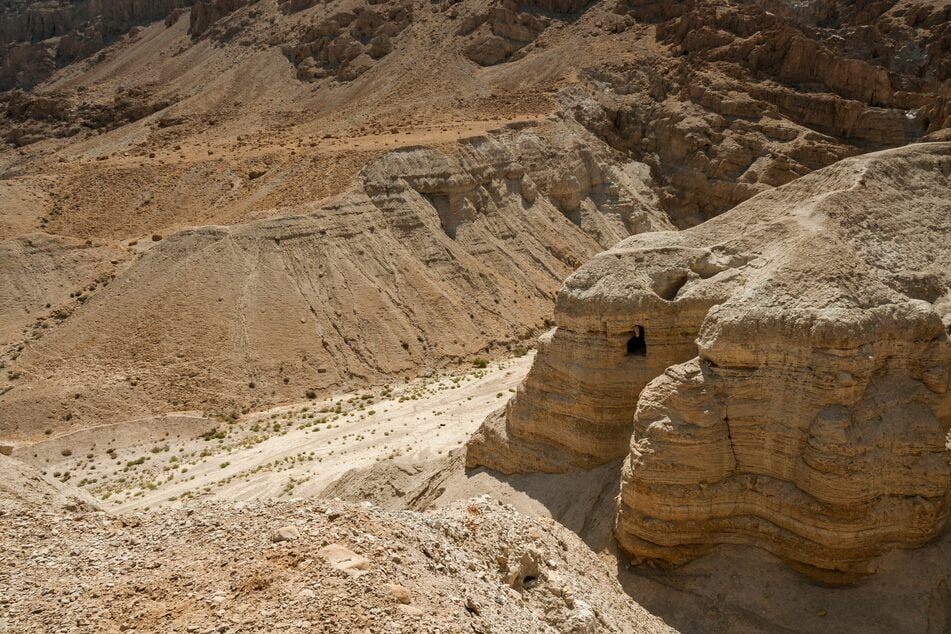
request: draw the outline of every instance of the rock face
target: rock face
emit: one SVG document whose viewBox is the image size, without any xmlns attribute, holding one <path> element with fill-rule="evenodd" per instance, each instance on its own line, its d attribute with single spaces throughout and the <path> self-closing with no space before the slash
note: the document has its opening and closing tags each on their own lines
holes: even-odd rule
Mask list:
<svg viewBox="0 0 951 634">
<path fill-rule="evenodd" d="M 121 36 L 134 27 L 163 19 L 174 10 L 187 4 L 182 0 L 81 0 L 77 2 L 37 2 L 29 0 L 12 0 L 0 8 L 0 91 L 15 88 L 30 88 L 48 78 L 56 69 L 95 53 Z"/>
<path fill-rule="evenodd" d="M 951 197 L 951 144 L 924 144 L 847 160 L 756 197 L 700 227 L 677 233 L 658 233 L 626 239 L 567 279 L 557 301 L 556 329 L 545 338 L 532 371 L 503 414 L 489 420 L 469 448 L 469 461 L 509 472 L 531 470 L 563 471 L 590 467 L 628 453 L 622 472 L 616 532 L 620 545 L 638 561 L 682 563 L 726 542 L 759 545 L 825 581 L 841 581 L 875 569 L 868 562 L 891 548 L 917 546 L 935 537 L 946 525 L 951 497 L 951 384 Z"/>
<path fill-rule="evenodd" d="M 14 146 L 24 146 L 51 137 L 70 137 L 89 130 L 110 130 L 143 118 L 169 106 L 172 100 L 153 98 L 148 89 L 133 88 L 118 91 L 109 102 L 98 104 L 76 101 L 71 94 L 57 93 L 50 95 L 40 95 L 15 90 L 0 94 L 0 109 L 3 113 L 0 123 L 0 139 Z"/>
<path fill-rule="evenodd" d="M 351 81 L 368 70 L 374 62 L 388 54 L 394 48 L 391 40 L 399 35 L 411 23 L 413 16 L 413 3 L 403 1 L 396 3 L 387 3 L 372 7 L 354 6 L 351 11 L 341 10 L 302 30 L 297 34 L 296 41 L 282 46 L 284 53 L 297 69 L 298 79 L 311 80 L 332 76 L 341 81 Z M 284 6 L 291 11 L 296 8 L 293 1 Z"/>
<path fill-rule="evenodd" d="M 551 25 L 574 19 L 590 3 L 583 0 L 534 0 L 523 2 L 505 0 L 481 7 L 465 16 L 456 32 L 466 42 L 463 51 L 467 58 L 482 66 L 491 66 L 519 59 L 530 51 L 539 35 Z"/>
<path fill-rule="evenodd" d="M 951 47 L 951 7 L 905 0 L 897 2 L 846 2 L 827 0 L 818 2 L 687 0 L 680 2 L 625 0 L 614 9 L 622 21 L 614 25 L 627 33 L 646 22 L 653 24 L 656 43 L 666 52 L 650 61 L 651 73 L 617 62 L 601 69 L 604 79 L 615 86 L 627 84 L 624 90 L 600 91 L 578 103 L 578 116 L 616 146 L 628 149 L 639 160 L 650 164 L 661 188 L 664 208 L 687 226 L 701 222 L 770 187 L 780 185 L 849 155 L 905 144 L 949 125 L 947 82 Z"/>
</svg>

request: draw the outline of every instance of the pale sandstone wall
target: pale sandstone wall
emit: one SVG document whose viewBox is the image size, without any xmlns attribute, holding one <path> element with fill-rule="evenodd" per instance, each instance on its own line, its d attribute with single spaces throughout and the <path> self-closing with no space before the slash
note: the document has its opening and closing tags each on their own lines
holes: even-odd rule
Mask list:
<svg viewBox="0 0 951 634">
<path fill-rule="evenodd" d="M 826 581 L 841 581 L 875 569 L 870 560 L 891 548 L 917 546 L 938 535 L 946 524 L 951 493 L 951 388 L 951 195 L 951 144 L 927 144 L 851 159 L 764 194 L 696 229 L 631 237 L 590 262 L 569 278 L 558 297 L 555 331 L 546 337 L 530 374 L 503 416 L 491 417 L 470 444 L 468 461 L 504 471 L 567 471 L 595 466 L 625 453 L 616 533 L 621 546 L 641 562 L 682 563 L 723 543 L 758 544 Z M 646 327 L 646 356 L 627 355 L 625 340 L 634 324 Z"/>
</svg>

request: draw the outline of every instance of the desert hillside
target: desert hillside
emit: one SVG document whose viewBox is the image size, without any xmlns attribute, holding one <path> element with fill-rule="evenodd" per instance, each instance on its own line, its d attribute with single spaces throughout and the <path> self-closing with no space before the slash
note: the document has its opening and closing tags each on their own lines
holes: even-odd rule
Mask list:
<svg viewBox="0 0 951 634">
<path fill-rule="evenodd" d="M 944 0 L 46 0 L 0 3 L 0 470 L 0 545 L 5 553 L 0 631 L 370 631 L 374 632 L 941 631 L 951 627 L 951 572 L 945 552 L 951 500 L 951 193 L 951 2 Z"/>
<path fill-rule="evenodd" d="M 397 2 L 200 2 L 190 8 L 171 3 L 14 3 L 5 7 L 1 131 L 8 145 L 0 154 L 4 312 L 2 359 L 6 369 L 0 431 L 19 437 L 171 411 L 241 411 L 387 381 L 506 351 L 548 328 L 554 294 L 565 276 L 586 259 L 632 233 L 695 225 L 754 195 L 850 155 L 944 135 L 948 122 L 948 7 L 942 3 L 810 3 L 808 8 L 776 2 Z M 54 264 L 65 257 L 84 261 L 67 274 Z M 68 257 L 60 241 L 82 241 Z"/>
</svg>

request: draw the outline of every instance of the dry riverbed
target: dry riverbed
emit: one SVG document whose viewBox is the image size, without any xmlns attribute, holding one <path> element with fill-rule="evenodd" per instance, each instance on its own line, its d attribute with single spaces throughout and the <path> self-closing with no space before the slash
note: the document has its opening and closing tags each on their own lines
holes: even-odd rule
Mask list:
<svg viewBox="0 0 951 634">
<path fill-rule="evenodd" d="M 292 498 L 316 495 L 346 471 L 394 459 L 431 460 L 462 446 L 488 413 L 502 406 L 528 371 L 533 357 L 532 353 L 462 372 L 445 373 L 394 386 L 338 395 L 322 401 L 314 400 L 208 423 L 205 433 L 156 435 L 142 443 L 118 443 L 116 425 L 91 442 L 87 433 L 81 446 L 57 448 L 55 461 L 45 457 L 37 466 L 58 479 L 90 491 L 108 510 L 131 511 L 182 505 L 197 499 L 232 499 Z"/>
</svg>

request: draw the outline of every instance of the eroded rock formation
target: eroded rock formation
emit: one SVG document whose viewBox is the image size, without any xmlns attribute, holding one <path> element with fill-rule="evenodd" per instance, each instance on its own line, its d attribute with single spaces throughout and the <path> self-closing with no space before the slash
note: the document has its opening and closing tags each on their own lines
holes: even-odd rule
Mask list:
<svg viewBox="0 0 951 634">
<path fill-rule="evenodd" d="M 891 548 L 917 546 L 936 536 L 946 524 L 951 498 L 951 385 L 951 197 L 951 144 L 924 144 L 847 160 L 756 197 L 706 224 L 683 232 L 654 233 L 626 239 L 569 276 L 557 299 L 555 331 L 545 337 L 532 371 L 504 413 L 488 420 L 469 448 L 469 465 L 482 464 L 507 472 L 588 468 L 625 454 L 616 530 L 620 545 L 639 561 L 682 563 L 724 543 L 756 544 L 824 579 L 837 582 L 875 569 L 868 562 Z"/>
<path fill-rule="evenodd" d="M 601 21 L 604 29 L 622 29 L 626 34 L 649 22 L 661 51 L 644 71 L 644 64 L 621 60 L 601 67 L 595 76 L 615 87 L 578 100 L 577 116 L 611 143 L 650 165 L 660 184 L 663 206 L 686 227 L 701 222 L 761 192 L 853 154 L 905 144 L 949 126 L 948 60 L 951 47 L 951 8 L 910 1 L 789 3 L 782 1 L 741 2 L 705 0 L 676 2 L 625 0 L 614 9 L 624 22 Z"/>
<path fill-rule="evenodd" d="M 298 79 L 309 80 L 332 76 L 341 81 L 350 81 L 364 73 L 379 59 L 390 53 L 393 47 L 391 39 L 397 36 L 411 23 L 413 16 L 413 4 L 408 2 L 382 4 L 378 7 L 353 6 L 350 10 L 341 10 L 313 24 L 308 25 L 298 33 L 295 43 L 283 45 L 283 52 L 296 67 Z"/>
<path fill-rule="evenodd" d="M 75 2 L 36 2 L 29 0 L 12 0 L 0 8 L 0 91 L 15 88 L 31 88 L 48 78 L 56 69 L 95 53 L 135 27 L 163 19 L 177 8 L 186 4 L 185 0 L 82 0 Z"/>
<path fill-rule="evenodd" d="M 100 131 L 110 130 L 143 118 L 167 107 L 174 100 L 167 98 L 155 98 L 146 87 L 118 90 L 110 101 L 105 103 L 92 103 L 76 98 L 76 95 L 60 93 L 41 95 L 15 90 L 0 94 L 0 140 L 15 146 L 23 146 L 51 137 L 71 137 L 91 130 Z"/>
</svg>

